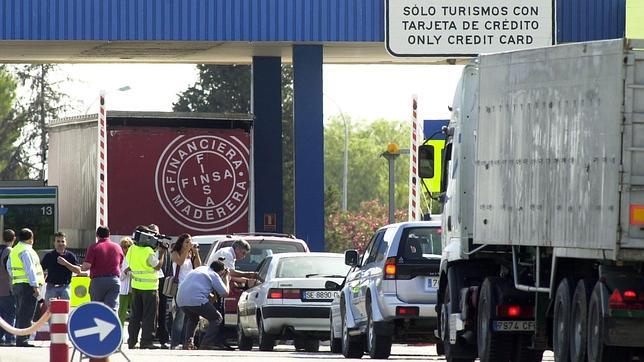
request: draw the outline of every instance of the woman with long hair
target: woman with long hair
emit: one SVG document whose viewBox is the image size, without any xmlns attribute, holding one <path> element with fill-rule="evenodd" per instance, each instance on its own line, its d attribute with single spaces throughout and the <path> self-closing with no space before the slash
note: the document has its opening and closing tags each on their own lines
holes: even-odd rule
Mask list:
<svg viewBox="0 0 644 362">
<path fill-rule="evenodd" d="M 186 233 L 180 235 L 174 244 L 171 251 L 171 256 L 173 267 L 173 275 L 178 275 L 179 286 L 187 274 L 195 268 L 201 266 L 201 261 L 198 250 L 198 245 L 193 243 L 190 235 Z M 184 314 L 181 308 L 175 308 L 175 313 L 172 326 L 171 335 L 171 348 L 173 349 L 180 345 L 184 339 Z M 176 305 L 176 300 L 174 304 Z"/>
</svg>

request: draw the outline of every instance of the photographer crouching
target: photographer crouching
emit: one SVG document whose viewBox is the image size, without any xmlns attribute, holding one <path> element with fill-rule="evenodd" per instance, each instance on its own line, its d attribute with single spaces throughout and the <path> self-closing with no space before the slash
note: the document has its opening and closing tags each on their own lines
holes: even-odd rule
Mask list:
<svg viewBox="0 0 644 362">
<path fill-rule="evenodd" d="M 155 349 L 160 348 L 153 344 L 155 334 L 157 313 L 159 300 L 158 289 L 158 271 L 163 265 L 169 245 L 169 237 L 157 234 L 155 230 L 151 230 L 144 226 L 138 226 L 133 236 L 134 244 L 129 249 L 126 257 L 129 267 L 124 271 L 132 273 L 131 286 L 132 291 L 131 302 L 131 312 L 128 330 L 128 348 L 133 349 L 137 343 L 140 328 L 141 334 L 140 349 Z M 155 256 L 158 248 L 160 257 Z"/>
</svg>

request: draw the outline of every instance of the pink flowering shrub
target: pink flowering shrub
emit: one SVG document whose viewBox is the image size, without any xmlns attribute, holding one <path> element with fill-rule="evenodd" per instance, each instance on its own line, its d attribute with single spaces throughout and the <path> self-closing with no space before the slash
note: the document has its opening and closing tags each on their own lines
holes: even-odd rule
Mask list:
<svg viewBox="0 0 644 362">
<path fill-rule="evenodd" d="M 344 211 L 336 209 L 329 213 L 326 222 L 326 233 L 325 238 L 327 251 L 332 252 L 343 252 L 349 249 L 357 249 L 361 254 L 377 229 L 388 223 L 388 205 L 381 203 L 378 199 L 361 203 L 357 211 Z M 395 221 L 399 222 L 407 220 L 407 211 L 399 209 L 395 211 Z"/>
</svg>

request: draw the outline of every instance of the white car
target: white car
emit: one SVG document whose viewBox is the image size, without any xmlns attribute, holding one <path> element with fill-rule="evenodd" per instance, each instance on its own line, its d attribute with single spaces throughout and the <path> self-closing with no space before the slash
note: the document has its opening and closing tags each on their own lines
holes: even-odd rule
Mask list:
<svg viewBox="0 0 644 362">
<path fill-rule="evenodd" d="M 192 241 L 200 245 L 199 251 L 203 265 L 208 265 L 214 253 L 222 248 L 231 246 L 235 240 L 243 239 L 251 245 L 251 251 L 245 258 L 236 261 L 236 270 L 245 272 L 258 271 L 258 266 L 266 256 L 291 252 L 309 252 L 308 246 L 304 240 L 296 238 L 292 235 L 273 233 L 244 233 L 239 234 L 205 235 L 193 236 Z M 227 340 L 237 340 L 237 305 L 244 288 L 231 283 L 229 293 L 223 300 L 223 321 L 222 326 L 224 335 Z M 200 318 L 198 329 L 199 333 L 205 333 L 208 323 L 204 318 Z"/>
<path fill-rule="evenodd" d="M 240 350 L 251 350 L 254 340 L 258 340 L 260 350 L 269 352 L 273 349 L 275 340 L 294 340 L 295 349 L 310 352 L 318 351 L 320 340 L 327 340 L 329 336 L 329 312 L 331 302 L 339 292 L 337 288 L 327 289 L 326 285 L 337 286 L 345 277 L 349 269 L 342 254 L 316 253 L 288 253 L 269 255 L 260 265 L 258 271 L 261 283 L 242 293 L 238 305 L 238 345 Z"/>
</svg>

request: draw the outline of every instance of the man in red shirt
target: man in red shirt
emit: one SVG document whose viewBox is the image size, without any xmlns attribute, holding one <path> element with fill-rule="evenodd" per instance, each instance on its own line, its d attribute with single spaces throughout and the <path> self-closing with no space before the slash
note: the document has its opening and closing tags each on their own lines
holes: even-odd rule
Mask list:
<svg viewBox="0 0 644 362">
<path fill-rule="evenodd" d="M 111 242 L 109 238 L 110 234 L 109 229 L 105 226 L 98 226 L 96 234 L 97 238 L 97 242 L 88 247 L 84 262 L 80 268 L 84 271 L 89 270 L 91 279 L 89 291 L 91 300 L 102 302 L 114 310 L 117 310 L 117 303 L 119 294 L 120 284 L 119 278 L 120 274 L 120 266 L 124 256 L 121 248 L 118 243 Z"/>
</svg>

